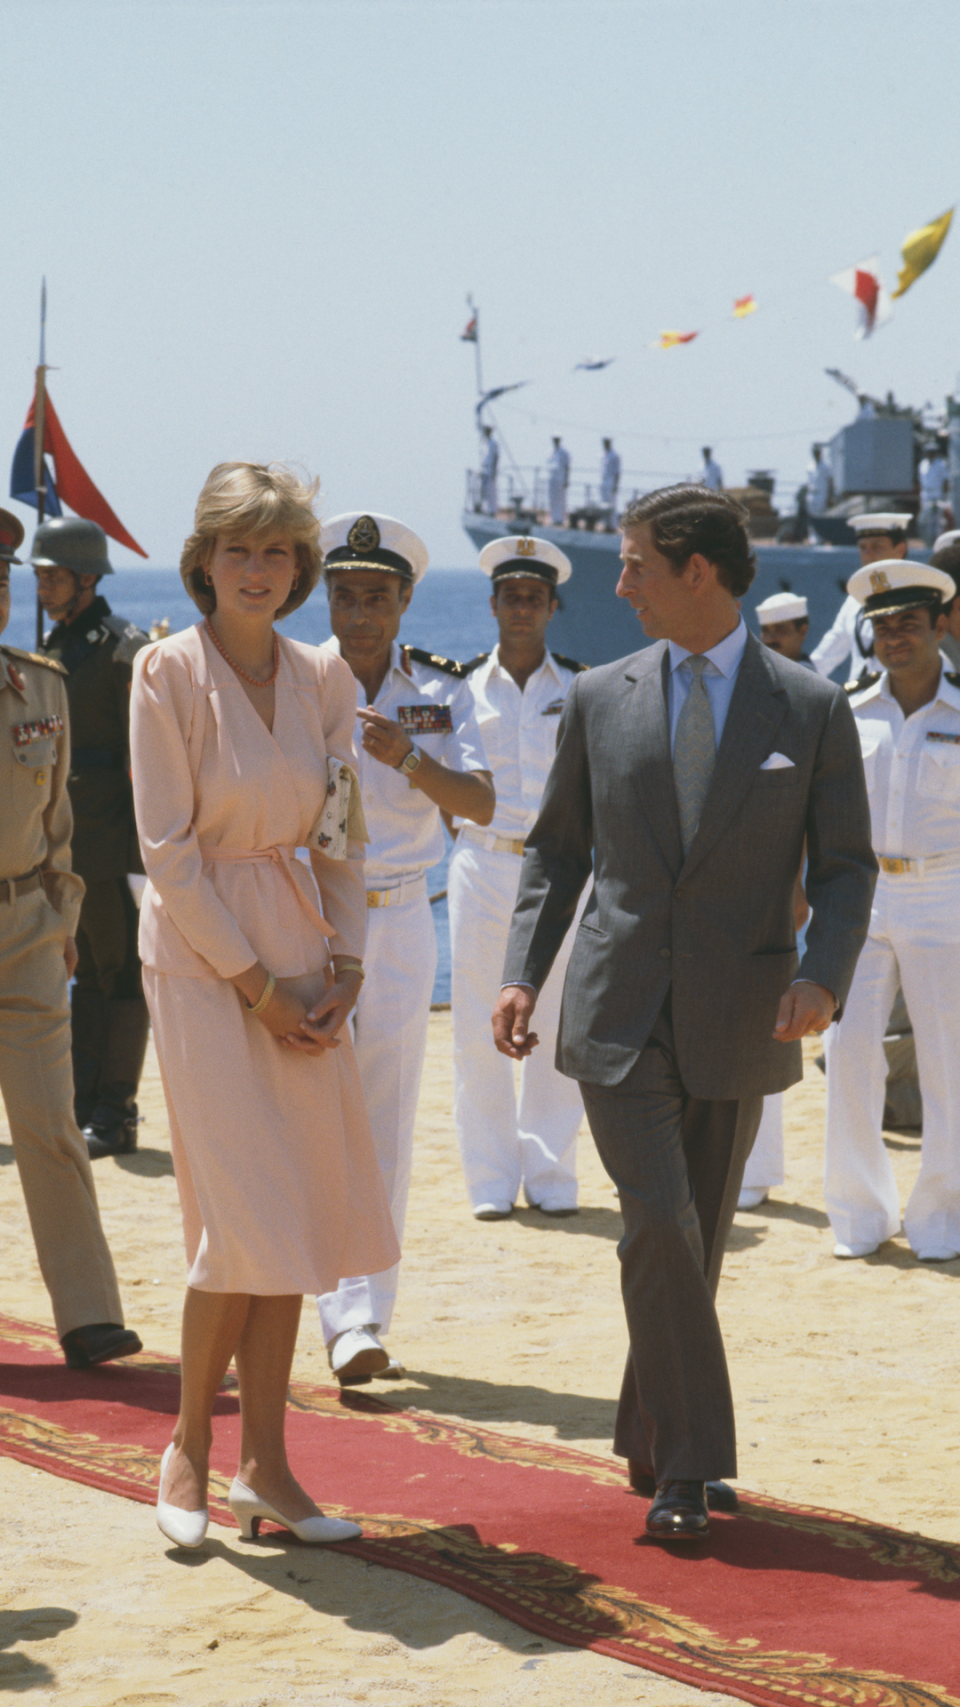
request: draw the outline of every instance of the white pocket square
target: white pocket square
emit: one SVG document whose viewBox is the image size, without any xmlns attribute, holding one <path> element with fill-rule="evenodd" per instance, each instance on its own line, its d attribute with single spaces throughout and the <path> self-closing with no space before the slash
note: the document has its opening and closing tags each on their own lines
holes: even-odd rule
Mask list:
<svg viewBox="0 0 960 1707">
<path fill-rule="evenodd" d="M 794 762 L 785 755 L 778 752 L 773 752 L 767 758 L 760 767 L 761 770 L 772 770 L 786 768 L 795 768 Z"/>
</svg>

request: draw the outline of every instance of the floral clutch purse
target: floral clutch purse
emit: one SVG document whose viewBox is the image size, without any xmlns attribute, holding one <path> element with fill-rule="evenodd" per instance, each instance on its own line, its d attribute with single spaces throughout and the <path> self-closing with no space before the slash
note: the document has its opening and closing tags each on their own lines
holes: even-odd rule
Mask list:
<svg viewBox="0 0 960 1707">
<path fill-rule="evenodd" d="M 328 778 L 326 798 L 307 839 L 307 847 L 312 851 L 322 852 L 329 859 L 342 860 L 347 858 L 348 841 L 368 843 L 370 839 L 364 816 L 359 782 L 356 773 L 343 761 L 328 754 L 327 761 Z"/>
</svg>

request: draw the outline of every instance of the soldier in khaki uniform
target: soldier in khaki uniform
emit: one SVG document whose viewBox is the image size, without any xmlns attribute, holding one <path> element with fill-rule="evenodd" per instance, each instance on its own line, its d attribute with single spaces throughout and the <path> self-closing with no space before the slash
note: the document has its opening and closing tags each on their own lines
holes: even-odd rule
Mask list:
<svg viewBox="0 0 960 1707">
<path fill-rule="evenodd" d="M 77 934 L 79 960 L 72 998 L 72 1045 L 77 1117 L 92 1158 L 134 1150 L 137 1142 L 137 1093 L 149 1028 L 137 947 L 138 921 L 126 874 L 142 873 L 129 773 L 129 702 L 133 657 L 148 641 L 143 632 L 114 613 L 98 591 L 99 578 L 112 574 L 104 532 L 90 520 L 63 517 L 40 525 L 31 550 L 41 604 L 55 624 L 43 643 L 44 654 L 58 660 L 66 671 L 72 743 L 69 791 L 74 822 L 73 865 L 86 887 Z"/>
<path fill-rule="evenodd" d="M 67 978 L 76 964 L 75 934 L 84 884 L 71 870 L 70 843 L 72 819 L 66 787 L 70 750 L 67 699 L 61 667 L 10 647 L 0 646 L 0 993 L 0 1085 L 43 1278 L 51 1295 L 56 1326 L 69 1368 L 85 1368 L 142 1350 L 138 1335 L 125 1328 L 113 1262 L 103 1234 L 86 1146 L 74 1119 Z M 0 510 L 0 634 L 10 613 L 10 566 L 24 534 L 20 522 Z"/>
</svg>

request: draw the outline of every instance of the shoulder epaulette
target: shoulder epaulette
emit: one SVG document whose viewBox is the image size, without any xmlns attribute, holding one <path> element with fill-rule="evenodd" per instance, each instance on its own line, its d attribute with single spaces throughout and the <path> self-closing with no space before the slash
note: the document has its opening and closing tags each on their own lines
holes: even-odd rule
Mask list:
<svg viewBox="0 0 960 1707">
<path fill-rule="evenodd" d="M 863 675 L 844 684 L 843 690 L 848 696 L 852 696 L 873 686 L 880 680 L 881 672 L 868 672 Z"/>
<path fill-rule="evenodd" d="M 467 672 L 467 666 L 457 661 L 445 658 L 413 646 L 404 646 L 402 650 L 410 660 L 426 667 L 431 667 L 454 677 L 463 678 Z"/>
<path fill-rule="evenodd" d="M 149 643 L 149 637 L 139 628 L 122 617 L 111 613 L 102 619 L 101 626 L 118 640 L 118 644 L 114 650 L 113 656 L 115 663 L 131 663 L 137 652 L 145 645 Z"/>
<path fill-rule="evenodd" d="M 490 657 L 490 653 L 482 653 L 462 665 L 463 674 L 467 675 L 471 673 L 487 661 Z"/>
<path fill-rule="evenodd" d="M 575 673 L 581 673 L 588 670 L 590 666 L 571 659 L 555 652 L 551 652 L 552 656 L 557 663 L 563 667 Z"/>
<path fill-rule="evenodd" d="M 0 647 L 6 655 L 19 660 L 39 665 L 62 675 L 66 676 L 67 672 L 62 664 L 58 660 L 43 654 L 28 651 L 5 644 Z"/>
</svg>

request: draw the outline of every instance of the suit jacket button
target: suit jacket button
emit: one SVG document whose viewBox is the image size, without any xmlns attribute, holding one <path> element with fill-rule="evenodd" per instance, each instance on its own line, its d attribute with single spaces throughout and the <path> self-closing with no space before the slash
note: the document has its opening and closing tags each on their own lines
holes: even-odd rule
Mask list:
<svg viewBox="0 0 960 1707">
<path fill-rule="evenodd" d="M 660 958 L 669 959 L 671 956 L 671 951 L 669 947 L 662 947 L 659 951 Z"/>
</svg>

